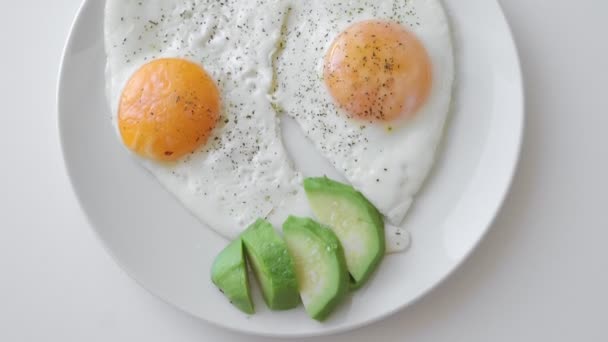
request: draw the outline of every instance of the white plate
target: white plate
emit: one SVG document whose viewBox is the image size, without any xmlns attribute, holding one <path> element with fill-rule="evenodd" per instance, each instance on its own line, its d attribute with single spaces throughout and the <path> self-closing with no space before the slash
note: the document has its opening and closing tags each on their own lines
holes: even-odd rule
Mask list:
<svg viewBox="0 0 608 342">
<path fill-rule="evenodd" d="M 521 76 L 517 54 L 508 26 L 498 4 L 487 0 L 445 1 L 452 22 L 457 58 L 457 81 L 453 114 L 435 170 L 417 200 L 407 220 L 415 241 L 409 253 L 387 257 L 371 282 L 348 300 L 328 322 L 321 324 L 308 319 L 302 309 L 278 313 L 268 312 L 257 297 L 259 313 L 248 318 L 231 306 L 210 282 L 209 271 L 213 259 L 227 242 L 202 225 L 123 151 L 111 126 L 104 94 L 103 1 L 91 0 L 84 2 L 72 29 L 65 51 L 59 86 L 59 127 L 67 168 L 82 207 L 103 243 L 121 266 L 144 287 L 161 298 L 191 314 L 218 325 L 248 333 L 278 336 L 302 336 L 326 334 L 351 329 L 380 319 L 412 303 L 424 295 L 454 271 L 479 242 L 490 226 L 507 192 L 517 163 L 523 127 L 523 102 Z M 314 154 L 305 153 L 296 162 L 310 168 L 325 167 Z"/>
</svg>

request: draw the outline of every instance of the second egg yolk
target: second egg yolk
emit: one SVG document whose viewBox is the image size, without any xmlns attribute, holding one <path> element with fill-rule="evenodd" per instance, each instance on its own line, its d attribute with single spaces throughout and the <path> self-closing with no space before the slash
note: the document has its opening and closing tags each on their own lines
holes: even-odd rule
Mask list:
<svg viewBox="0 0 608 342">
<path fill-rule="evenodd" d="M 324 78 L 330 92 L 337 103 L 352 118 L 368 121 L 388 121 L 411 118 L 426 102 L 432 86 L 432 69 L 430 60 L 426 50 L 420 41 L 413 34 L 397 23 L 377 20 L 371 20 L 355 24 L 348 28 L 336 38 L 326 56 L 324 66 Z"/>
<path fill-rule="evenodd" d="M 170 58 L 156 60 L 142 66 L 131 78 L 124 89 L 119 103 L 118 124 L 124 144 L 140 156 L 157 161 L 175 161 L 196 150 L 207 142 L 220 117 L 220 94 L 214 82 L 202 67 L 185 59 Z"/>
</svg>

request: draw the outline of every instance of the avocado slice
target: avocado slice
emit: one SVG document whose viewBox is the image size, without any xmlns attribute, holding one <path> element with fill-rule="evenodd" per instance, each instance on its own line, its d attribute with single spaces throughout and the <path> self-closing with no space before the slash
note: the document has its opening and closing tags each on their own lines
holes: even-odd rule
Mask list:
<svg viewBox="0 0 608 342">
<path fill-rule="evenodd" d="M 254 314 L 254 306 L 251 297 L 246 263 L 244 253 L 243 243 L 241 239 L 237 239 L 227 246 L 216 258 L 212 267 L 211 275 L 212 281 L 229 300 L 232 304 L 245 313 L 250 314 Z"/>
<path fill-rule="evenodd" d="M 301 299 L 309 316 L 314 319 L 320 321 L 325 320 L 342 300 L 348 292 L 349 286 L 349 276 L 343 249 L 336 235 L 327 227 L 323 226 L 311 219 L 290 216 L 283 225 L 284 236 L 288 250 L 294 261 Z"/>
<path fill-rule="evenodd" d="M 294 308 L 298 306 L 300 302 L 297 283 L 293 261 L 287 250 L 286 244 L 269 222 L 259 219 L 246 230 L 241 236 L 244 244 L 248 260 L 261 287 L 263 296 L 266 303 L 271 310 L 286 310 Z"/>
<path fill-rule="evenodd" d="M 339 239 L 344 249 L 348 269 L 352 278 L 352 288 L 357 289 L 364 285 L 381 261 L 385 253 L 385 241 L 384 224 L 382 216 L 374 206 L 359 192 L 352 187 L 323 177 L 324 178 L 309 178 L 304 180 L 304 187 L 312 209 L 320 222 L 331 227 Z"/>
</svg>

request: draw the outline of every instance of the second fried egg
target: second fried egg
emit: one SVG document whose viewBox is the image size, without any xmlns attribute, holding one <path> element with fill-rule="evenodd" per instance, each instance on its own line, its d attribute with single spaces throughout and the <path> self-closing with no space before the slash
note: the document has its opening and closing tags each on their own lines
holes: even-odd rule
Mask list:
<svg viewBox="0 0 608 342">
<path fill-rule="evenodd" d="M 448 21 L 439 0 L 380 1 L 364 0 L 343 1 L 337 0 L 311 0 L 293 3 L 285 31 L 284 48 L 277 58 L 277 90 L 275 97 L 277 105 L 294 118 L 317 148 L 351 184 L 365 195 L 387 218 L 390 223 L 399 225 L 402 221 L 433 164 L 450 106 L 454 69 L 452 45 Z"/>
</svg>

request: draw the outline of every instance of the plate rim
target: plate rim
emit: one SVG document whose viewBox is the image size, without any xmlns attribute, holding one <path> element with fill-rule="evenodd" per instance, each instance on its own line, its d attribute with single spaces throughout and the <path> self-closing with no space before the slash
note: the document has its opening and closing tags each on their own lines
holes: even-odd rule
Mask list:
<svg viewBox="0 0 608 342">
<path fill-rule="evenodd" d="M 500 193 L 497 197 L 496 207 L 482 231 L 474 241 L 469 249 L 455 262 L 453 267 L 415 297 L 390 310 L 362 322 L 303 333 L 286 334 L 282 333 L 272 333 L 243 329 L 199 316 L 170 301 L 160 294 L 154 291 L 138 280 L 134 273 L 125 265 L 108 244 L 97 227 L 93 223 L 89 214 L 84 208 L 81 196 L 77 190 L 74 182 L 73 171 L 68 162 L 65 137 L 62 116 L 65 93 L 63 86 L 66 76 L 66 57 L 73 43 L 76 28 L 88 3 L 93 0 L 82 0 L 71 23 L 67 37 L 62 50 L 57 79 L 56 88 L 57 131 L 59 135 L 63 165 L 73 194 L 77 200 L 77 204 L 84 216 L 87 224 L 105 251 L 124 273 L 143 289 L 154 297 L 188 316 L 225 330 L 247 335 L 274 338 L 299 338 L 329 336 L 363 328 L 383 320 L 416 304 L 431 293 L 456 273 L 470 258 L 473 253 L 485 239 L 492 228 L 509 195 L 521 161 L 524 138 L 526 109 L 525 87 L 521 61 L 521 54 L 514 38 L 512 27 L 504 11 L 503 6 L 498 0 L 493 0 L 506 28 L 509 48 L 514 54 L 514 78 L 517 88 L 513 91 L 520 102 L 513 106 L 517 108 L 517 119 L 514 125 L 518 127 L 514 141 L 514 150 L 513 161 Z"/>
</svg>

